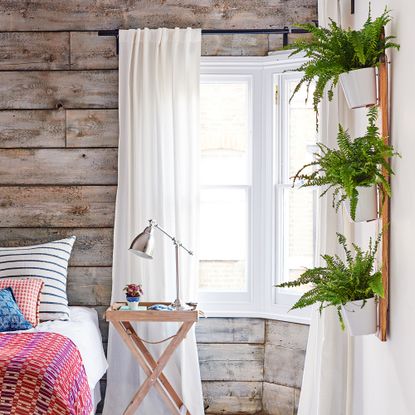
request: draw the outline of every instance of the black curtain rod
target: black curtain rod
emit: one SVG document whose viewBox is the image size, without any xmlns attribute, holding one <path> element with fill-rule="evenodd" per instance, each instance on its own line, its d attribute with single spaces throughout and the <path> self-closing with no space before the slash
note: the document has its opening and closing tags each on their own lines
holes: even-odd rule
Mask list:
<svg viewBox="0 0 415 415">
<path fill-rule="evenodd" d="M 247 34 L 279 34 L 283 35 L 283 46 L 288 46 L 288 34 L 304 34 L 309 32 L 305 29 L 295 28 L 291 28 L 286 26 L 283 28 L 256 29 L 202 29 L 202 35 L 224 35 Z M 115 36 L 117 41 L 117 55 L 119 50 L 118 40 L 119 34 L 119 28 L 114 30 L 102 30 L 98 31 L 98 36 Z M 312 22 L 318 25 L 317 20 Z"/>
<path fill-rule="evenodd" d="M 304 29 L 284 27 L 284 28 L 257 29 L 202 29 L 202 35 L 230 34 L 281 34 L 304 33 L 308 33 L 308 31 Z M 119 29 L 112 30 L 98 30 L 98 36 L 118 36 Z"/>
</svg>

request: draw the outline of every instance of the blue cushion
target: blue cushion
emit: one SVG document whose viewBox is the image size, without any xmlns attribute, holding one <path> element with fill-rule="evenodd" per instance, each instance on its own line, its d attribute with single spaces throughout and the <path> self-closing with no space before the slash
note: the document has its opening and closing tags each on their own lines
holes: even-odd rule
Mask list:
<svg viewBox="0 0 415 415">
<path fill-rule="evenodd" d="M 16 302 L 11 288 L 8 288 L 0 290 L 0 332 L 11 331 L 24 330 L 32 328 L 31 323 L 27 321 L 18 306 Z"/>
</svg>

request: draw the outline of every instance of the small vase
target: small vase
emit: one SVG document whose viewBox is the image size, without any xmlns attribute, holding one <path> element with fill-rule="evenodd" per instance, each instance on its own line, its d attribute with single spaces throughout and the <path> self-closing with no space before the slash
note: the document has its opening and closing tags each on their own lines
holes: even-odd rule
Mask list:
<svg viewBox="0 0 415 415">
<path fill-rule="evenodd" d="M 127 302 L 130 310 L 138 310 L 139 303 L 140 301 L 140 297 L 127 297 Z"/>
<path fill-rule="evenodd" d="M 351 336 L 356 336 L 376 333 L 377 327 L 377 306 L 375 297 L 373 297 L 368 299 L 349 302 L 341 306 L 343 318 L 348 331 Z"/>
<path fill-rule="evenodd" d="M 349 107 L 352 109 L 374 105 L 377 103 L 376 78 L 376 69 L 372 67 L 354 70 L 340 74 L 340 82 L 343 88 L 344 94 Z"/>
</svg>

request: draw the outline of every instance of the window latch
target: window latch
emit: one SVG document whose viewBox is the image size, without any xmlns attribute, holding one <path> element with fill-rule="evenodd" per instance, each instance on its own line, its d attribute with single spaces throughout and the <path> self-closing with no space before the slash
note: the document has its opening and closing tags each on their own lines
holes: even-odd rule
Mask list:
<svg viewBox="0 0 415 415">
<path fill-rule="evenodd" d="M 274 88 L 274 93 L 275 105 L 278 105 L 279 94 L 279 90 L 278 85 L 275 85 Z"/>
</svg>

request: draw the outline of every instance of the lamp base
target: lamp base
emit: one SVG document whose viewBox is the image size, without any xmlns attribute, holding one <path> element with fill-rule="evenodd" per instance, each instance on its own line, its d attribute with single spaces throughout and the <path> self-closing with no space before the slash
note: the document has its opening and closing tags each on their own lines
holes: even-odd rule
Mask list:
<svg viewBox="0 0 415 415">
<path fill-rule="evenodd" d="M 182 311 L 189 310 L 192 308 L 186 305 L 187 304 L 182 304 L 180 300 L 180 299 L 177 298 L 171 305 L 176 311 Z"/>
</svg>

